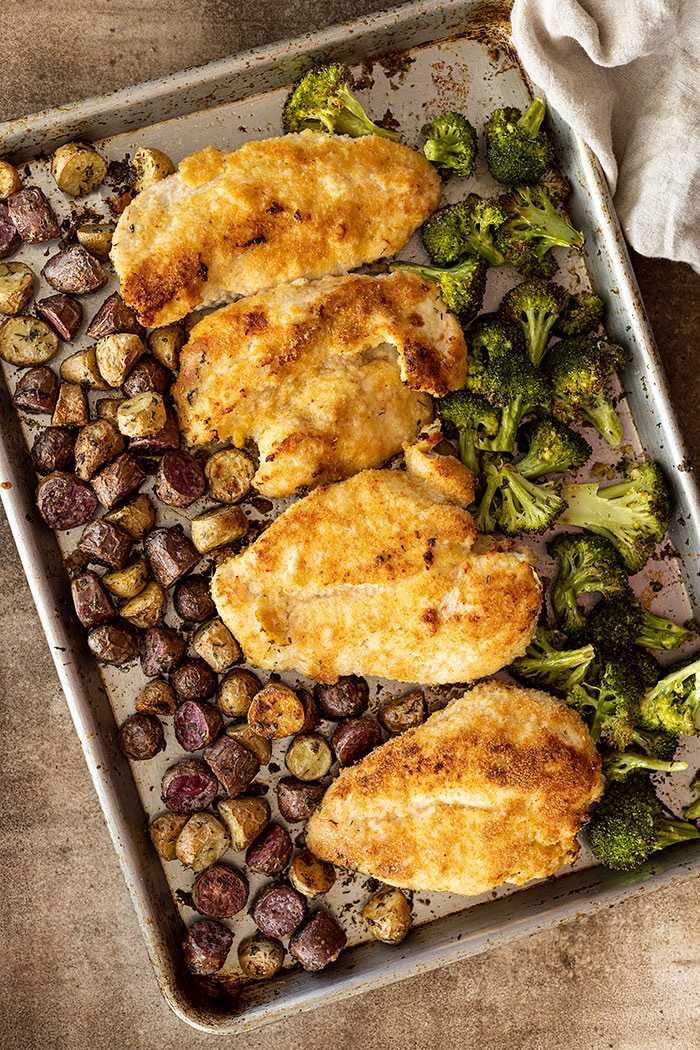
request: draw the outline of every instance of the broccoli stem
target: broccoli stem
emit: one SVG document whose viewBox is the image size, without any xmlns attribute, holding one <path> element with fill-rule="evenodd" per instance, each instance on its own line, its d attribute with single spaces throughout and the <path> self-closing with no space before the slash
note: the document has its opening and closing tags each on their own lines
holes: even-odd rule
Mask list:
<svg viewBox="0 0 700 1050">
<path fill-rule="evenodd" d="M 497 522 L 495 509 L 493 505 L 497 493 L 501 487 L 503 479 L 500 472 L 494 469 L 487 472 L 487 479 L 485 488 L 474 520 L 478 532 L 485 533 L 491 533 L 495 530 Z"/>
<path fill-rule="evenodd" d="M 612 776 L 616 774 L 623 777 L 630 772 L 637 770 L 665 772 L 675 772 L 687 769 L 687 763 L 680 761 L 665 761 L 633 752 L 617 752 L 611 754 L 605 763 L 604 770 L 607 776 Z"/>
<path fill-rule="evenodd" d="M 339 88 L 338 93 L 344 102 L 344 108 L 338 115 L 335 121 L 334 133 L 347 134 L 353 137 L 360 137 L 364 135 L 374 134 L 395 141 L 400 141 L 401 135 L 397 132 L 383 128 L 373 123 L 369 118 L 361 105 L 349 89 L 344 85 Z"/>
<path fill-rule="evenodd" d="M 695 826 L 685 821 L 671 820 L 664 818 L 658 818 L 654 823 L 655 835 L 657 844 L 655 849 L 661 849 L 671 844 L 700 837 L 700 833 Z"/>
<path fill-rule="evenodd" d="M 536 96 L 517 122 L 517 126 L 532 139 L 536 138 L 538 134 L 546 112 L 545 102 L 540 98 Z"/>
<path fill-rule="evenodd" d="M 615 448 L 620 445 L 623 434 L 622 424 L 613 407 L 609 401 L 604 391 L 600 392 L 578 402 L 577 408 L 584 419 L 591 423 L 610 446 Z"/>
<path fill-rule="evenodd" d="M 700 819 L 700 797 L 683 812 L 687 820 L 696 820 Z"/>
<path fill-rule="evenodd" d="M 427 140 L 424 146 L 423 151 L 426 157 L 432 164 L 449 166 L 454 158 L 461 158 L 464 148 L 462 140 L 457 135 L 451 136 L 444 135 L 437 138 L 432 138 Z"/>
<path fill-rule="evenodd" d="M 557 316 L 549 313 L 543 315 L 542 311 L 533 307 L 524 311 L 526 320 L 525 337 L 530 359 L 533 365 L 538 366 L 545 354 L 550 333 Z"/>
<path fill-rule="evenodd" d="M 479 460 L 475 445 L 475 435 L 473 430 L 465 428 L 459 430 L 458 441 L 458 445 L 459 457 L 462 463 L 468 467 L 476 477 L 479 473 Z"/>
<path fill-rule="evenodd" d="M 586 623 L 585 617 L 578 605 L 575 575 L 563 585 L 554 588 L 551 595 L 552 605 L 557 623 L 568 625 L 568 631 L 581 631 Z"/>
<path fill-rule="evenodd" d="M 642 628 L 636 640 L 636 644 L 640 646 L 655 649 L 673 650 L 677 648 L 690 638 L 694 636 L 695 632 L 674 622 L 667 618 L 653 614 L 645 609 L 642 620 Z"/>
<path fill-rule="evenodd" d="M 523 201 L 518 206 L 518 213 L 535 230 L 539 229 L 544 231 L 549 240 L 556 245 L 581 249 L 586 241 L 584 235 L 569 224 L 551 207 L 546 212 L 534 205 Z"/>
</svg>

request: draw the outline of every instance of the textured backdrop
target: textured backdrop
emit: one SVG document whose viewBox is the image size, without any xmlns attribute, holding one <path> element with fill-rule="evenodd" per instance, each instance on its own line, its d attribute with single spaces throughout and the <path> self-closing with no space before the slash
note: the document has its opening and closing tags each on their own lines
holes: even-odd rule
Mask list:
<svg viewBox="0 0 700 1050">
<path fill-rule="evenodd" d="M 171 1014 L 161 999 L 5 521 L 0 522 L 0 705 L 0 850 L 3 889 L 0 898 L 0 1042 L 4 1050 L 195 1050 L 217 1038 L 190 1030 Z M 236 1050 L 346 1050 L 422 1050 L 464 1048 L 483 1050 L 561 1050 L 562 1045 L 590 1050 L 662 1050 L 700 1047 L 700 925 L 697 919 L 700 887 L 692 882 L 456 965 L 236 1039 Z M 156 76 L 388 6 L 359 0 L 292 0 L 267 5 L 255 0 L 151 0 L 22 0 L 3 21 L 3 58 L 0 68 L 0 120 Z M 698 461 L 700 380 L 695 366 L 700 279 L 683 266 L 635 257 L 634 262 L 692 456 Z"/>
</svg>

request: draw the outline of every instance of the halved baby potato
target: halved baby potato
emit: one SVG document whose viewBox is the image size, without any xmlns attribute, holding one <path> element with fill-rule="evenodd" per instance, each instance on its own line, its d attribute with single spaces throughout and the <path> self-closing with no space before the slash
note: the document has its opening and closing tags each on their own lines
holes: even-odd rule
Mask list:
<svg viewBox="0 0 700 1050">
<path fill-rule="evenodd" d="M 0 357 L 8 363 L 22 367 L 45 364 L 56 354 L 59 344 L 58 336 L 44 321 L 32 316 L 19 315 L 8 319 L 0 328 Z"/>
<path fill-rule="evenodd" d="M 76 231 L 78 242 L 88 251 L 99 259 L 103 260 L 107 258 L 110 252 L 115 225 L 114 223 L 88 223 L 78 227 Z"/>
<path fill-rule="evenodd" d="M 134 187 L 138 193 L 149 188 L 166 177 L 174 173 L 175 169 L 173 162 L 165 153 L 155 148 L 147 147 L 140 147 L 134 154 L 131 165 L 135 174 Z"/>
<path fill-rule="evenodd" d="M 30 267 L 23 263 L 15 262 L 11 263 L 0 263 L 0 313 L 11 316 L 18 315 L 31 297 L 34 283 L 34 275 Z"/>
<path fill-rule="evenodd" d="M 162 396 L 154 391 L 145 391 L 120 403 L 117 413 L 117 421 L 120 432 L 127 437 L 148 437 L 157 434 L 165 425 L 167 417 L 165 405 Z"/>
<path fill-rule="evenodd" d="M 175 847 L 175 856 L 184 864 L 198 873 L 218 861 L 230 846 L 229 836 L 225 827 L 219 819 L 210 813 L 203 811 L 192 815 L 180 832 Z"/>
<path fill-rule="evenodd" d="M 81 142 L 63 144 L 54 152 L 51 165 L 51 172 L 59 188 L 64 192 L 74 196 L 81 196 L 94 191 L 103 181 L 107 173 L 107 165 L 105 161 L 95 149 Z"/>
</svg>

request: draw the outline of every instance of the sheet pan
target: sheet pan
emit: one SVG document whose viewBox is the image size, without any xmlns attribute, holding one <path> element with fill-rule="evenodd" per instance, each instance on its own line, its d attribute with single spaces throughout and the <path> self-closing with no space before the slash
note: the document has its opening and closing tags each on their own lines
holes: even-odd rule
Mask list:
<svg viewBox="0 0 700 1050">
<path fill-rule="evenodd" d="M 184 972 L 179 960 L 182 921 L 196 917 L 174 895 L 192 880 L 184 871 L 164 870 L 149 842 L 144 807 L 151 817 L 161 809 L 152 788 L 173 756 L 131 768 L 116 746 L 115 723 L 131 712 L 140 672 L 98 671 L 74 617 L 59 543 L 37 518 L 33 497 L 35 480 L 26 449 L 32 426 L 19 426 L 5 384 L 0 385 L 3 424 L 0 445 L 0 492 L 74 721 L 119 858 L 160 987 L 170 1006 L 188 1023 L 206 1030 L 235 1033 L 435 967 L 607 906 L 615 901 L 695 876 L 700 868 L 700 849 L 694 842 L 665 852 L 634 873 L 615 874 L 594 867 L 586 854 L 556 879 L 516 890 L 510 886 L 475 899 L 439 894 L 414 896 L 416 927 L 399 949 L 362 941 L 356 903 L 367 895 L 366 879 L 341 880 L 330 901 L 332 910 L 347 917 L 351 946 L 334 966 L 316 976 L 288 970 L 266 984 L 242 984 L 232 965 L 222 979 L 196 981 Z M 447 5 L 427 0 L 288 42 L 0 126 L 0 154 L 29 166 L 26 182 L 38 183 L 57 200 L 45 157 L 56 145 L 74 138 L 94 140 L 109 159 L 119 159 L 142 143 L 165 149 L 175 160 L 209 142 L 228 147 L 278 132 L 283 87 L 310 58 L 343 58 L 357 67 L 373 114 L 390 108 L 413 143 L 425 118 L 445 109 L 462 109 L 478 124 L 495 104 L 525 102 L 528 85 L 508 40 L 507 5 L 463 0 Z M 666 549 L 640 579 L 642 597 L 681 619 L 697 612 L 698 494 L 668 397 L 662 370 L 601 171 L 589 150 L 554 113 L 549 114 L 559 160 L 574 184 L 572 219 L 588 236 L 583 259 L 560 256 L 562 278 L 574 289 L 590 282 L 608 303 L 608 332 L 631 349 L 631 360 L 624 374 L 625 414 L 625 447 L 634 454 L 643 448 L 664 464 L 678 509 L 668 537 L 679 556 Z M 514 275 L 504 271 L 490 274 L 486 308 L 496 303 Z M 620 454 L 597 448 L 594 458 L 602 475 Z M 18 256 L 40 270 L 44 248 L 37 246 Z M 493 185 L 482 171 L 466 188 L 492 193 Z M 668 800 L 677 807 L 687 801 L 683 778 L 673 777 L 678 792 Z M 459 198 L 467 184 L 455 180 L 446 186 L 446 200 Z M 111 287 L 84 301 L 87 316 Z M 421 250 L 415 240 L 402 255 L 419 259 Z M 74 547 L 77 535 L 60 539 L 64 554 Z M 685 780 L 700 762 L 696 752 Z M 246 918 L 240 936 L 253 930 Z M 56 207 L 66 214 L 66 197 Z M 4 375 L 14 387 L 11 368 Z M 444 703 L 445 692 L 431 700 Z"/>
</svg>

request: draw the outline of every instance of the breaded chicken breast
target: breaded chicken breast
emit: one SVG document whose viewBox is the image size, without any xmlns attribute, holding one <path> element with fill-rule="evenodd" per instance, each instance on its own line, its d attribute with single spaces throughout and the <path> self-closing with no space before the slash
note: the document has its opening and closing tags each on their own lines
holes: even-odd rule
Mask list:
<svg viewBox="0 0 700 1050">
<path fill-rule="evenodd" d="M 278 671 L 297 669 L 319 682 L 334 682 L 339 676 L 354 673 L 427 684 L 468 681 L 491 674 L 525 651 L 536 625 L 543 591 L 527 552 L 473 551 L 476 530 L 466 507 L 473 499 L 473 475 L 455 458 L 430 452 L 441 436 L 437 429 L 406 451 L 406 470 L 366 470 L 347 480 L 319 488 L 290 507 L 244 552 L 219 566 L 212 581 L 212 595 L 219 613 L 253 665 Z"/>
<path fill-rule="evenodd" d="M 468 357 L 461 325 L 443 306 L 435 284 L 405 271 L 382 276 L 351 275 L 283 286 L 257 296 L 244 298 L 206 317 L 193 330 L 182 352 L 179 378 L 172 390 L 185 439 L 193 445 L 230 439 L 241 448 L 249 438 L 257 443 L 261 461 L 253 484 L 263 495 L 277 497 L 291 494 L 299 485 L 310 487 L 383 464 L 415 438 L 422 426 L 434 418 L 429 393 L 439 396 L 464 385 Z"/>
<path fill-rule="evenodd" d="M 602 795 L 600 758 L 587 728 L 578 715 L 561 702 L 544 693 L 491 681 L 479 684 L 428 719 L 426 723 L 378 747 L 355 766 L 343 769 L 306 825 L 306 845 L 318 858 L 359 871 L 391 885 L 417 890 L 447 891 L 468 895 L 479 894 L 507 881 L 516 884 L 551 875 L 578 853 L 576 833 L 587 817 L 587 807 Z"/>
<path fill-rule="evenodd" d="M 395 254 L 440 202 L 440 177 L 421 153 L 375 134 L 358 138 L 305 132 L 247 143 L 233 152 L 208 147 L 183 159 L 177 172 L 139 194 L 121 215 L 114 234 L 111 257 L 120 281 L 120 293 L 146 326 L 160 326 L 178 320 L 194 308 L 261 291 L 300 278 L 311 279 L 349 271 L 365 263 Z"/>
</svg>

